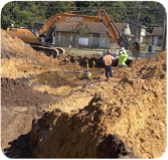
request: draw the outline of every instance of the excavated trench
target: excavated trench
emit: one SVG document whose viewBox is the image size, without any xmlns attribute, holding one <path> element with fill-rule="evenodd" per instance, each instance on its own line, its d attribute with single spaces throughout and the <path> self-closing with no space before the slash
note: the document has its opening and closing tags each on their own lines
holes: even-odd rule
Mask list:
<svg viewBox="0 0 168 160">
<path fill-rule="evenodd" d="M 103 57 L 86 56 L 85 57 L 79 56 L 68 55 L 69 60 L 73 63 L 77 61 L 78 62 L 80 66 L 86 66 L 86 60 L 87 60 L 90 67 L 93 67 L 93 61 L 97 62 L 96 63 L 96 67 L 104 67 Z M 118 64 L 118 58 L 117 58 L 113 61 L 112 66 L 115 66 L 115 68 Z M 126 63 L 129 67 L 130 63 L 131 65 L 132 59 L 127 59 Z"/>
</svg>

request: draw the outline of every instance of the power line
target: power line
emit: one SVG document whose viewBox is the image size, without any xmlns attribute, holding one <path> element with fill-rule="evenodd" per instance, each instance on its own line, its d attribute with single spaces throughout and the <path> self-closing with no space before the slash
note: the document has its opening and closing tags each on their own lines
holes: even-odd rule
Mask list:
<svg viewBox="0 0 168 160">
<path fill-rule="evenodd" d="M 63 8 L 67 9 L 72 8 L 76 9 L 80 8 L 78 9 L 83 8 L 81 9 L 86 8 L 90 8 L 101 9 L 99 8 L 104 9 L 109 9 L 113 8 L 118 9 L 139 9 L 138 5 L 137 7 L 108 7 L 104 6 L 100 7 L 90 7 L 92 6 L 84 7 L 78 7 L 74 6 L 68 7 L 56 7 L 44 6 L 40 6 L 41 9 L 41 7 L 44 8 L 55 8 L 53 9 L 57 8 L 61 9 L 60 8 L 62 9 Z M 141 9 L 148 9 L 148 11 L 153 11 L 164 10 L 162 9 L 150 9 L 150 7 L 146 6 L 141 6 Z M 26 8 L 29 8 L 29 6 L 26 6 Z"/>
</svg>

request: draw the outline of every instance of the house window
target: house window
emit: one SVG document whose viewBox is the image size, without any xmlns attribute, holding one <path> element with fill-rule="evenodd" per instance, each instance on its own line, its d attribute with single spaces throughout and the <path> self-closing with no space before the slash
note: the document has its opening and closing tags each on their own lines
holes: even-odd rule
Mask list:
<svg viewBox="0 0 168 160">
<path fill-rule="evenodd" d="M 58 36 L 58 41 L 61 41 L 61 33 L 59 31 Z"/>
<path fill-rule="evenodd" d="M 142 28 L 141 31 L 141 36 L 145 36 L 146 30 Z"/>
<path fill-rule="evenodd" d="M 73 41 L 73 34 L 71 34 L 70 37 L 70 41 Z"/>
</svg>

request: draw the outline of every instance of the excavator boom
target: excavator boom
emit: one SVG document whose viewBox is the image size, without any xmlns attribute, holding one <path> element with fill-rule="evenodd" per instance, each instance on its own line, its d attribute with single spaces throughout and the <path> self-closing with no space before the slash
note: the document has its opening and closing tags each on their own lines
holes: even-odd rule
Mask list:
<svg viewBox="0 0 168 160">
<path fill-rule="evenodd" d="M 118 29 L 114 22 L 110 18 L 104 9 L 98 9 L 100 10 L 88 11 L 73 11 L 69 13 L 61 13 L 54 15 L 49 18 L 45 24 L 38 32 L 39 35 L 41 35 L 51 28 L 52 27 L 54 27 L 57 23 L 66 22 L 102 22 L 108 32 L 113 39 L 119 44 L 120 44 L 120 34 Z M 86 15 L 74 14 L 75 13 L 81 13 L 83 12 L 98 12 L 98 16 L 90 16 Z"/>
</svg>

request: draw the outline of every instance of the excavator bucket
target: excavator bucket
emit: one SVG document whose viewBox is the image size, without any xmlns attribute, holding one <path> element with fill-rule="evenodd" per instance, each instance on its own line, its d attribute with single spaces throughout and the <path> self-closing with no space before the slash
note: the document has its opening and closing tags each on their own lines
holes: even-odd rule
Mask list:
<svg viewBox="0 0 168 160">
<path fill-rule="evenodd" d="M 138 58 L 140 50 L 140 44 L 137 42 L 135 42 L 129 46 L 129 49 L 132 53 L 136 59 Z"/>
</svg>

